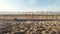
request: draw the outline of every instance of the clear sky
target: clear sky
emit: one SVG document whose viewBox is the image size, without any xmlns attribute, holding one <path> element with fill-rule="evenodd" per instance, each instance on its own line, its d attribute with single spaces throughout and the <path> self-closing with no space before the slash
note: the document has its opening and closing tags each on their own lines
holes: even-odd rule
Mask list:
<svg viewBox="0 0 60 34">
<path fill-rule="evenodd" d="M 60 0 L 0 0 L 0 11 L 60 11 Z"/>
</svg>

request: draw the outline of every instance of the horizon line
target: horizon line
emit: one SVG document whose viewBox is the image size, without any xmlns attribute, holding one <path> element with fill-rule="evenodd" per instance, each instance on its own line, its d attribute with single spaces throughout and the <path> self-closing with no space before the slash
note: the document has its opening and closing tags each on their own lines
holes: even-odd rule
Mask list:
<svg viewBox="0 0 60 34">
<path fill-rule="evenodd" d="M 53 11 L 55 12 L 50 11 L 44 12 L 46 11 L 40 11 L 32 12 L 34 11 L 28 12 L 22 12 L 14 11 L 16 12 L 13 11 L 11 12 L 0 12 L 0 14 L 60 14 L 60 12 L 58 11 Z"/>
</svg>

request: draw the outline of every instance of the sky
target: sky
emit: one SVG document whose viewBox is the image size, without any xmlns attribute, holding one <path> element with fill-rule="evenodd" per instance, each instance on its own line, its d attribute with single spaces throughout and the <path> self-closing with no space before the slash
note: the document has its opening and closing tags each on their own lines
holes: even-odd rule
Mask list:
<svg viewBox="0 0 60 34">
<path fill-rule="evenodd" d="M 13 11 L 11 12 L 16 11 L 20 11 L 18 12 L 23 11 L 60 11 L 60 0 L 0 0 L 0 11 Z"/>
</svg>

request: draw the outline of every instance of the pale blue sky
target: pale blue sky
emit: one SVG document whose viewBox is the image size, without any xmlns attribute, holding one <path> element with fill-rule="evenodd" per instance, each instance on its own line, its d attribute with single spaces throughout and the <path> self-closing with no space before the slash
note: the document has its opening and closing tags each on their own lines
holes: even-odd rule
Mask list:
<svg viewBox="0 0 60 34">
<path fill-rule="evenodd" d="M 0 11 L 60 11 L 60 0 L 0 0 Z"/>
</svg>

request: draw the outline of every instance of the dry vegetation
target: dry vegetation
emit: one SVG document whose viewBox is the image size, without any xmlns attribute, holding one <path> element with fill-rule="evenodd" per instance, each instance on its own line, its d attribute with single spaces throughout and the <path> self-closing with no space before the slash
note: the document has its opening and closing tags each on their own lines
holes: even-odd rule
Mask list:
<svg viewBox="0 0 60 34">
<path fill-rule="evenodd" d="M 60 22 L 58 21 L 22 21 L 22 22 L 11 24 L 13 23 L 8 23 L 0 24 L 0 34 L 60 34 Z M 29 23 L 28 24 L 28 22 L 29 22 Z"/>
<path fill-rule="evenodd" d="M 60 16 L 58 16 L 56 15 L 54 16 L 53 14 L 52 16 L 43 16 L 42 15 L 40 16 L 39 14 L 38 16 L 32 16 L 30 15 L 30 16 L 26 15 L 26 16 L 23 15 L 23 16 L 22 15 L 20 16 L 19 14 L 17 17 L 16 15 L 14 16 L 14 15 L 11 16 L 11 15 L 9 16 L 9 15 L 4 15 L 4 16 L 3 15 L 0 15 L 0 34 L 60 34 L 60 20 L 59 19 L 60 19 Z M 17 19 L 41 19 L 42 20 L 42 19 L 44 20 L 47 19 L 47 21 L 17 21 Z M 52 20 L 52 21 L 48 21 L 48 19 Z M 17 19 L 14 19 L 14 18 L 17 18 Z M 8 19 L 10 19 L 9 21 Z M 3 19 L 3 20 L 2 19 Z M 14 19 L 14 20 L 13 20 Z M 58 19 L 58 20 L 57 19 Z M 55 21 L 54 21 L 55 20 Z"/>
</svg>

